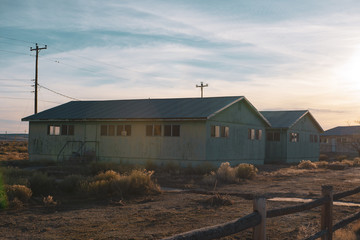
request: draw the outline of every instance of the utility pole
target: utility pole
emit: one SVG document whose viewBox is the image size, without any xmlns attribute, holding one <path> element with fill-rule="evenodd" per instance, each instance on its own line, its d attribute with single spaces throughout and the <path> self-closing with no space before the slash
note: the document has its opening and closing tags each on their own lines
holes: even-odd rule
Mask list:
<svg viewBox="0 0 360 240">
<path fill-rule="evenodd" d="M 196 87 L 200 87 L 201 89 L 201 98 L 203 98 L 203 89 L 204 87 L 208 87 L 208 84 L 206 84 L 204 85 L 202 81 L 200 85 L 196 85 Z"/>
<path fill-rule="evenodd" d="M 34 91 L 35 95 L 34 109 L 34 113 L 37 114 L 37 106 L 38 98 L 37 94 L 38 90 L 38 55 L 40 50 L 47 49 L 47 45 L 44 46 L 46 47 L 40 48 L 39 49 L 37 42 L 36 44 L 36 48 L 34 48 L 30 47 L 30 51 L 36 51 L 36 56 L 35 73 L 35 81 L 34 85 L 35 89 Z"/>
</svg>

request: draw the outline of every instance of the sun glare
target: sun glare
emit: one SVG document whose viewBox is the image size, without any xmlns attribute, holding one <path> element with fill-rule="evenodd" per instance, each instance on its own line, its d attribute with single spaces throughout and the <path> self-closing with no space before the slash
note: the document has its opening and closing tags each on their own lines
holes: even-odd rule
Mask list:
<svg viewBox="0 0 360 240">
<path fill-rule="evenodd" d="M 354 52 L 346 63 L 340 68 L 338 72 L 341 82 L 345 84 L 351 84 L 356 87 L 358 84 L 360 89 L 360 44 L 359 47 L 358 45 L 354 51 Z"/>
</svg>

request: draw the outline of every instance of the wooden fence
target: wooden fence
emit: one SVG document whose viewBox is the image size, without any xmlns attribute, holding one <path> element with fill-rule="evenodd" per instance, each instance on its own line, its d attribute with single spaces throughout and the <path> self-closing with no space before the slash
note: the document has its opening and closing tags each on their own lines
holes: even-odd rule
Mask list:
<svg viewBox="0 0 360 240">
<path fill-rule="evenodd" d="M 312 209 L 317 207 L 322 206 L 321 215 L 321 227 L 320 231 L 305 239 L 308 240 L 312 240 L 320 238 L 323 240 L 332 240 L 333 232 L 343 227 L 356 220 L 360 219 L 360 212 L 359 212 L 344 219 L 333 225 L 333 201 L 339 200 L 345 197 L 360 193 L 360 187 L 349 191 L 333 194 L 333 187 L 325 185 L 322 188 L 322 197 L 307 203 L 289 207 L 270 210 L 266 211 L 266 199 L 263 197 L 256 197 L 253 201 L 253 212 L 246 216 L 226 223 L 194 230 L 163 239 L 164 240 L 205 240 L 216 239 L 237 233 L 253 227 L 253 240 L 266 240 L 266 219 L 292 214 Z"/>
</svg>

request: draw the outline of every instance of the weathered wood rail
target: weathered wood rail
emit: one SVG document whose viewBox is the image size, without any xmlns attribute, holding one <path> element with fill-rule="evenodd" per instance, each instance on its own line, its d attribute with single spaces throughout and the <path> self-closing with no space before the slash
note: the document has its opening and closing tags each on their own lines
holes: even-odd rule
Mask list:
<svg viewBox="0 0 360 240">
<path fill-rule="evenodd" d="M 335 194 L 333 194 L 333 187 L 325 185 L 326 186 L 322 186 L 322 197 L 313 201 L 306 203 L 284 208 L 274 209 L 266 211 L 266 199 L 263 197 L 256 197 L 253 201 L 253 213 L 226 223 L 194 230 L 163 239 L 164 240 L 205 240 L 216 239 L 238 233 L 247 229 L 253 228 L 253 240 L 266 240 L 266 218 L 273 218 L 305 211 L 322 206 L 321 215 L 321 227 L 320 231 L 305 239 L 308 240 L 314 240 L 320 238 L 323 240 L 332 240 L 333 232 L 344 227 L 354 221 L 360 219 L 360 212 L 352 215 L 344 219 L 333 225 L 333 200 L 339 200 L 345 197 L 360 193 L 360 187 L 347 191 Z"/>
</svg>

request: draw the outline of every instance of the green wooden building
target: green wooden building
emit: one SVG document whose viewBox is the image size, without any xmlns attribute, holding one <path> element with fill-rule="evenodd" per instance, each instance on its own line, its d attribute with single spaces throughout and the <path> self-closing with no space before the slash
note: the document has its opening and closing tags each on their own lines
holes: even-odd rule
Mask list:
<svg viewBox="0 0 360 240">
<path fill-rule="evenodd" d="M 255 164 L 263 164 L 265 159 L 265 129 L 269 128 L 270 124 L 244 96 L 229 97 L 195 98 L 161 99 L 120 100 L 106 101 L 73 101 L 24 118 L 23 121 L 29 121 L 29 160 L 39 160 L 43 159 L 60 161 L 73 159 L 84 160 L 111 161 L 122 161 L 134 163 L 142 163 L 150 160 L 161 164 L 170 161 L 177 162 L 184 165 L 208 162 L 218 165 L 222 162 L 229 161 L 232 165 L 244 162 Z"/>
<path fill-rule="evenodd" d="M 323 129 L 308 110 L 301 111 L 261 111 L 261 114 L 270 122 L 271 126 L 266 129 L 266 152 L 265 163 L 290 163 L 299 162 L 302 160 L 318 161 L 320 152 L 320 141 L 319 134 L 323 132 Z"/>
</svg>

